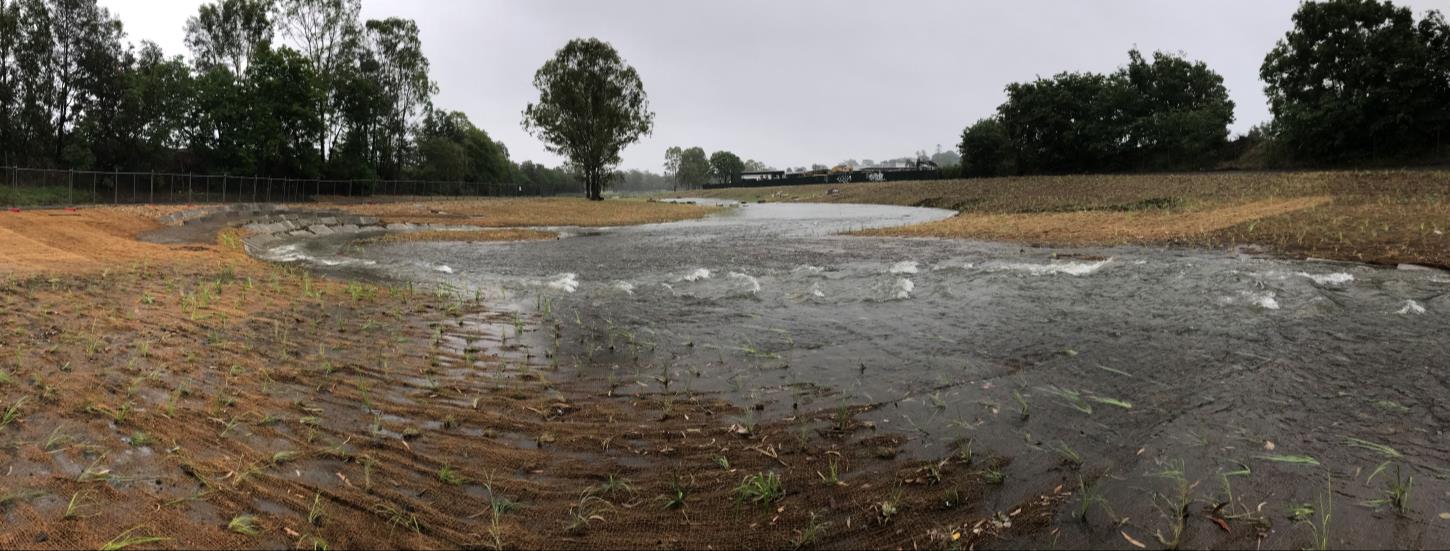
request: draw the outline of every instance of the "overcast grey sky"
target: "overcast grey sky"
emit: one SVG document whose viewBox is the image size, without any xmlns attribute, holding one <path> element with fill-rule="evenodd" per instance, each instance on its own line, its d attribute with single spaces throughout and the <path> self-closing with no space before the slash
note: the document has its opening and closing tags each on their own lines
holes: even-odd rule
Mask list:
<svg viewBox="0 0 1450 551">
<path fill-rule="evenodd" d="M 655 133 L 623 151 L 623 167 L 659 171 L 665 149 L 672 145 L 723 149 L 779 167 L 907 155 L 918 149 L 954 148 L 964 125 L 991 113 L 1002 100 L 1004 84 L 1068 70 L 1108 72 L 1125 63 L 1128 48 L 1173 51 L 1204 62 L 1223 75 L 1236 106 L 1235 133 L 1269 118 L 1257 70 L 1269 48 L 1289 29 L 1298 0 L 906 1 L 813 0 L 809 1 L 495 0 L 362 0 L 364 18 L 403 17 L 416 19 L 438 88 L 436 106 L 465 112 L 473 122 L 507 145 L 515 161 L 560 162 L 520 128 L 520 111 L 537 96 L 531 85 L 532 73 L 570 38 L 593 36 L 610 42 L 640 73 L 656 116 Z M 200 0 L 99 0 L 122 19 L 130 41 L 154 40 L 170 54 L 185 54 L 183 22 L 195 12 Z M 1419 18 L 1427 8 L 1450 11 L 1450 0 L 1405 0 Z"/>
</svg>

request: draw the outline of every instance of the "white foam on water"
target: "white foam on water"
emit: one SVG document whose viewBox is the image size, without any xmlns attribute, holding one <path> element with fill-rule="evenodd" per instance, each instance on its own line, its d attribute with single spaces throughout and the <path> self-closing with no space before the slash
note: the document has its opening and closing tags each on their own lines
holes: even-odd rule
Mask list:
<svg viewBox="0 0 1450 551">
<path fill-rule="evenodd" d="M 681 278 L 682 281 L 694 282 L 703 279 L 708 279 L 712 276 L 710 270 L 703 268 L 699 268 Z"/>
<path fill-rule="evenodd" d="M 728 275 L 729 278 L 734 279 L 743 280 L 746 284 L 752 294 L 757 293 L 762 289 L 758 279 L 752 276 L 738 272 L 730 272 Z"/>
<path fill-rule="evenodd" d="M 1001 270 L 1022 271 L 1035 276 L 1057 274 L 1080 276 L 1094 273 L 1109 263 L 1111 259 L 1093 262 L 1079 261 L 1045 264 L 1013 263 L 1004 263 L 996 265 L 995 269 Z"/>
<path fill-rule="evenodd" d="M 437 265 L 432 268 L 436 271 L 447 274 L 452 274 L 455 272 L 454 269 L 449 266 L 445 265 Z"/>
<path fill-rule="evenodd" d="M 1275 293 L 1267 291 L 1265 292 L 1254 292 L 1246 291 L 1242 293 L 1244 297 L 1249 303 L 1267 310 L 1278 310 L 1280 306 L 1276 299 Z"/>
<path fill-rule="evenodd" d="M 813 283 L 809 291 L 810 295 L 817 298 L 824 298 L 824 294 L 820 288 L 818 283 Z"/>
<path fill-rule="evenodd" d="M 575 292 L 579 285 L 576 273 L 564 273 L 547 283 L 548 287 L 571 293 Z"/>
<path fill-rule="evenodd" d="M 895 289 L 894 298 L 899 299 L 909 299 L 913 291 L 915 286 L 912 280 L 904 278 L 897 278 L 895 285 Z"/>
<path fill-rule="evenodd" d="M 1297 272 L 1296 275 L 1310 279 L 1320 285 L 1342 285 L 1354 281 L 1354 276 L 1350 274 L 1341 272 L 1320 275 L 1301 272 Z"/>
<path fill-rule="evenodd" d="M 614 288 L 623 292 L 633 296 L 635 287 L 633 284 L 626 281 L 616 281 L 613 285 Z"/>
<path fill-rule="evenodd" d="M 271 260 L 279 262 L 293 262 L 299 260 L 310 258 L 309 256 L 304 254 L 299 251 L 299 245 L 295 244 L 290 244 L 274 248 L 268 251 L 264 256 Z"/>
<path fill-rule="evenodd" d="M 1407 300 L 1402 308 L 1395 313 L 1403 315 L 1422 315 L 1426 313 L 1426 309 L 1414 300 Z"/>
<path fill-rule="evenodd" d="M 808 265 L 801 265 L 792 270 L 793 273 L 802 273 L 808 275 L 814 275 L 824 273 L 824 268 L 818 266 Z"/>
<path fill-rule="evenodd" d="M 902 261 L 896 263 L 889 268 L 889 273 L 894 274 L 914 274 L 918 273 L 918 263 L 915 261 Z"/>
</svg>

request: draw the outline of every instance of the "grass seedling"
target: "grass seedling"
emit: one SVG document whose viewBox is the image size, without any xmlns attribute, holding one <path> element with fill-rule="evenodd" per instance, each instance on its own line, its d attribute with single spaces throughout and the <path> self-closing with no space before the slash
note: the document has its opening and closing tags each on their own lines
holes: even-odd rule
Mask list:
<svg viewBox="0 0 1450 551">
<path fill-rule="evenodd" d="M 1384 489 L 1382 491 L 1383 497 L 1378 498 L 1364 502 L 1364 505 L 1376 508 L 1388 506 L 1403 515 L 1407 510 L 1414 479 L 1413 475 L 1403 475 L 1400 464 L 1394 464 L 1394 477 L 1386 480 Z"/>
<path fill-rule="evenodd" d="M 690 492 L 689 488 L 680 477 L 676 476 L 671 481 L 669 492 L 660 496 L 663 507 L 667 509 L 682 509 Z"/>
<path fill-rule="evenodd" d="M 1323 551 L 1329 548 L 1329 529 L 1332 516 L 1333 495 L 1332 484 L 1332 477 L 1326 477 L 1326 492 L 1318 496 L 1315 507 L 1300 506 L 1301 510 L 1290 513 L 1303 516 L 1298 522 L 1310 528 L 1313 548 Z M 1301 509 L 1308 508 L 1307 513 Z M 1310 516 L 1316 517 L 1311 520 Z"/>
<path fill-rule="evenodd" d="M 261 530 L 259 525 L 255 517 L 251 515 L 240 515 L 233 518 L 228 524 L 228 530 L 248 536 L 257 536 Z"/>
<path fill-rule="evenodd" d="M 300 452 L 289 450 L 285 450 L 274 453 L 271 459 L 272 464 L 279 466 L 292 461 L 301 456 Z"/>
<path fill-rule="evenodd" d="M 815 543 L 826 530 L 830 527 L 831 523 L 821 521 L 815 512 L 810 512 L 810 520 L 805 528 L 795 530 L 795 535 L 791 541 L 792 549 L 802 549 L 810 546 Z"/>
<path fill-rule="evenodd" d="M 613 509 L 613 505 L 599 496 L 591 495 L 587 489 L 579 500 L 568 509 L 569 520 L 566 524 L 566 531 L 573 533 L 581 533 L 588 530 L 592 523 L 605 521 L 603 514 Z"/>
<path fill-rule="evenodd" d="M 320 494 L 315 493 L 313 501 L 309 509 L 307 517 L 308 524 L 315 526 L 320 526 L 325 516 L 325 508 L 323 503 L 320 498 Z"/>
<path fill-rule="evenodd" d="M 723 470 L 727 471 L 731 471 L 731 465 L 729 460 L 726 456 L 722 455 L 717 455 L 713 457 L 713 462 L 719 467 Z"/>
<path fill-rule="evenodd" d="M 74 493 L 68 501 L 66 509 L 63 515 L 63 519 L 84 518 L 80 510 L 86 503 L 86 492 L 82 490 Z M 95 516 L 93 515 L 84 515 L 87 516 Z"/>
<path fill-rule="evenodd" d="M 412 530 L 416 533 L 421 534 L 422 527 L 415 515 L 402 512 L 391 506 L 384 503 L 379 503 L 374 508 L 375 512 L 386 519 L 391 527 L 401 526 Z"/>
<path fill-rule="evenodd" d="M 1078 468 L 1083 464 L 1084 460 L 1080 453 L 1075 450 L 1063 441 L 1059 441 L 1053 449 L 1057 452 L 1063 464 L 1073 468 Z"/>
<path fill-rule="evenodd" d="M 449 466 L 445 465 L 439 469 L 437 476 L 438 480 L 446 484 L 453 486 L 462 486 L 467 480 L 463 475 Z"/>
<path fill-rule="evenodd" d="M 1075 391 L 1054 386 L 1044 387 L 1043 390 L 1060 398 L 1068 405 L 1083 413 L 1091 415 L 1093 411 L 1092 407 L 1080 392 Z"/>
<path fill-rule="evenodd" d="M 152 536 L 131 535 L 145 525 L 138 525 L 123 532 L 102 545 L 101 551 L 118 551 L 132 546 L 165 541 L 169 541 L 171 538 Z"/>
<path fill-rule="evenodd" d="M 1275 462 L 1299 465 L 1319 466 L 1320 462 L 1311 456 L 1305 455 L 1275 454 L 1258 456 L 1262 459 Z"/>
<path fill-rule="evenodd" d="M 847 486 L 839 477 L 839 464 L 837 459 L 833 457 L 828 461 L 828 475 L 819 471 L 816 472 L 823 482 L 823 483 L 829 486 Z"/>
<path fill-rule="evenodd" d="M 1154 492 L 1152 496 L 1153 503 L 1165 517 L 1169 519 L 1171 537 L 1165 536 L 1161 530 L 1155 531 L 1155 535 L 1161 544 L 1170 549 L 1177 549 L 1181 542 L 1189 512 L 1189 507 L 1192 501 L 1192 485 L 1186 478 L 1183 461 L 1177 460 L 1171 462 L 1161 471 L 1149 475 L 1173 482 L 1173 490 L 1167 494 Z"/>
<path fill-rule="evenodd" d="M 735 490 L 739 502 L 749 502 L 765 506 L 784 497 L 785 493 L 779 474 L 772 472 L 747 475 Z"/>
<path fill-rule="evenodd" d="M 21 414 L 21 409 L 30 397 L 28 396 L 22 396 L 7 407 L 0 414 L 0 428 L 4 428 L 19 418 Z"/>
<path fill-rule="evenodd" d="M 1023 396 L 1019 391 L 1014 390 L 1012 394 L 1014 399 L 1019 407 L 1019 416 L 1021 420 L 1027 420 L 1030 415 L 1029 405 Z"/>
<path fill-rule="evenodd" d="M 1397 450 L 1389 446 L 1351 437 L 1346 438 L 1346 444 L 1355 447 L 1372 451 L 1389 459 L 1402 459 L 1403 455 Z"/>
<path fill-rule="evenodd" d="M 628 479 L 613 474 L 609 474 L 605 482 L 596 486 L 591 486 L 588 490 L 591 494 L 611 497 L 620 492 L 626 492 L 632 495 L 636 493 L 635 488 Z"/>
</svg>

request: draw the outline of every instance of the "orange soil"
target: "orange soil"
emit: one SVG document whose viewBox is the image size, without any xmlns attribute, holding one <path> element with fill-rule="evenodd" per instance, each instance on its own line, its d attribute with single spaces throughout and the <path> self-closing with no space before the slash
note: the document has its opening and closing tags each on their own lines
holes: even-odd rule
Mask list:
<svg viewBox="0 0 1450 551">
<path fill-rule="evenodd" d="M 134 238 L 141 233 L 160 227 L 153 217 L 154 213 L 142 209 L 94 208 L 71 212 L 63 210 L 34 210 L 17 213 L 0 211 L 0 274 L 26 276 L 44 273 L 67 273 L 98 270 L 142 262 L 189 263 L 212 257 L 213 247 L 162 245 L 140 242 Z"/>
</svg>

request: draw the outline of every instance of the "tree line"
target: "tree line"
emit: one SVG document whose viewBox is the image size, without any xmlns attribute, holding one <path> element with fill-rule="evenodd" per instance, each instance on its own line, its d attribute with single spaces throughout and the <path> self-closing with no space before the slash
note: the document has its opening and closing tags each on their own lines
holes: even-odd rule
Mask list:
<svg viewBox="0 0 1450 551">
<path fill-rule="evenodd" d="M 705 150 L 699 147 L 682 148 L 678 146 L 672 146 L 666 150 L 664 167 L 665 175 L 673 182 L 675 189 L 687 189 L 698 188 L 708 183 L 735 183 L 740 181 L 742 173 L 773 170 L 770 166 L 752 159 L 744 160 L 731 151 L 717 151 L 707 156 Z"/>
<path fill-rule="evenodd" d="M 126 43 L 121 21 L 94 0 L 0 0 L 0 155 L 6 165 L 97 170 L 189 172 L 296 178 L 419 179 L 478 182 L 512 182 L 547 192 L 575 189 L 574 178 L 566 171 L 530 163 L 512 163 L 506 148 L 458 112 L 437 107 L 431 98 L 437 93 L 414 21 L 402 18 L 360 19 L 360 0 L 218 0 L 203 5 L 186 21 L 185 42 L 190 58 L 165 53 L 154 42 Z"/>
<path fill-rule="evenodd" d="M 1153 53 L 1151 61 L 1136 50 L 1130 50 L 1128 64 L 1109 75 L 1074 71 L 1006 86 L 1007 98 L 992 115 L 965 127 L 958 147 L 965 176 L 1206 169 L 1247 153 L 1273 163 L 1299 165 L 1338 165 L 1443 155 L 1450 126 L 1450 29 L 1441 13 L 1432 10 L 1416 22 L 1411 10 L 1380 0 L 1331 0 L 1303 3 L 1293 17 L 1294 26 L 1267 55 L 1260 69 L 1273 119 L 1235 140 L 1228 140 L 1234 107 L 1221 76 L 1202 62 L 1163 52 Z"/>
</svg>

